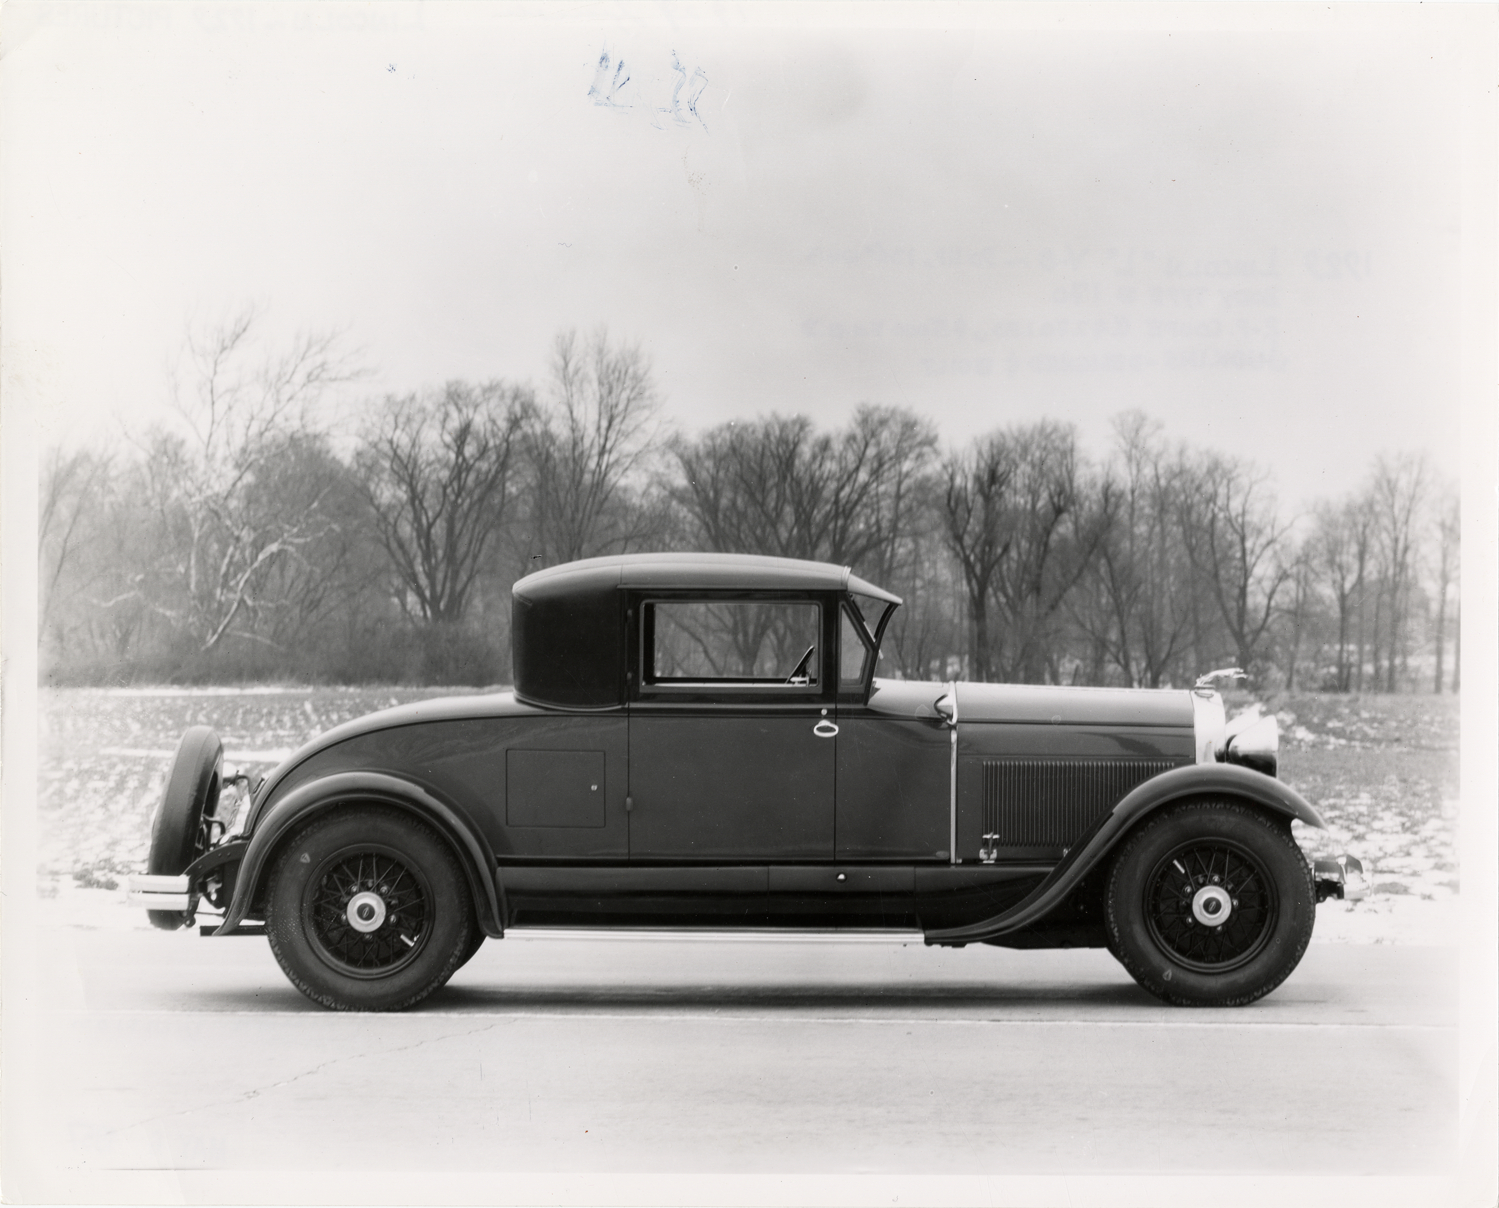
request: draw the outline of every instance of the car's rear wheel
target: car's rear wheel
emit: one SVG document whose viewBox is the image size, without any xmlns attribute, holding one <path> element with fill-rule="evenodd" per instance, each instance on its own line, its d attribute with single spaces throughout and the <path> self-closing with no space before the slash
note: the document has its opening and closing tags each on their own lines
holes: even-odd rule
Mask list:
<svg viewBox="0 0 1499 1208">
<path fill-rule="evenodd" d="M 1110 949 L 1139 984 L 1157 998 L 1176 1005 L 1231 1006 L 1247 1004 L 1276 989 L 1295 968 L 1309 943 L 1315 919 L 1315 897 L 1311 871 L 1288 827 L 1253 808 L 1232 800 L 1192 801 L 1167 808 L 1146 821 L 1126 841 L 1112 864 L 1106 891 L 1106 925 Z"/>
<path fill-rule="evenodd" d="M 180 739 L 153 822 L 146 872 L 152 875 L 178 876 L 209 846 L 205 818 L 216 807 L 222 775 L 222 744 L 211 727 L 197 726 L 189 728 Z M 185 925 L 189 918 L 185 912 L 150 910 L 147 915 L 154 926 L 173 931 Z"/>
<path fill-rule="evenodd" d="M 469 946 L 459 963 L 458 968 L 464 967 L 478 951 L 487 937 L 481 928 L 475 925 Z"/>
<path fill-rule="evenodd" d="M 334 1010 L 384 1011 L 408 1008 L 444 984 L 471 953 L 475 925 L 471 898 L 463 871 L 447 843 L 431 828 L 400 811 L 384 807 L 342 808 L 309 824 L 285 845 L 275 863 L 266 897 L 266 924 L 271 948 L 289 979 L 310 999 Z"/>
</svg>

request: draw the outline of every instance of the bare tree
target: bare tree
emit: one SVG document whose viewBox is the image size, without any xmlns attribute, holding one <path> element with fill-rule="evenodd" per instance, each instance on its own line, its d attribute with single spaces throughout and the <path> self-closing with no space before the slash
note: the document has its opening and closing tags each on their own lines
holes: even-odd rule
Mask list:
<svg viewBox="0 0 1499 1208">
<path fill-rule="evenodd" d="M 1090 568 L 1091 605 L 1073 610 L 1081 626 L 1095 641 L 1101 654 L 1117 666 L 1129 686 L 1160 687 L 1183 653 L 1192 635 L 1192 572 L 1177 530 L 1183 501 L 1197 486 L 1180 455 L 1171 455 L 1160 440 L 1161 424 L 1133 411 L 1116 419 L 1117 460 L 1102 488 L 1115 511 Z"/>
<path fill-rule="evenodd" d="M 549 563 L 568 561 L 608 551 L 627 549 L 652 531 L 652 512 L 629 494 L 631 485 L 654 448 L 653 421 L 660 402 L 650 365 L 638 345 L 613 345 L 602 327 L 584 342 L 571 330 L 558 336 L 553 347 L 551 406 L 536 411 L 526 428 L 525 446 L 532 473 L 530 500 L 537 552 Z"/>
<path fill-rule="evenodd" d="M 1368 603 L 1371 585 L 1371 566 L 1374 544 L 1374 527 L 1372 511 L 1368 505 L 1367 495 L 1353 500 L 1347 505 L 1346 518 L 1355 571 L 1357 628 L 1354 691 L 1362 692 L 1365 685 L 1366 649 L 1370 643 L 1370 629 L 1368 617 Z M 1375 647 L 1376 656 L 1374 661 L 1377 667 L 1377 641 Z"/>
<path fill-rule="evenodd" d="M 312 410 L 329 389 L 360 377 L 336 333 L 301 333 L 279 352 L 266 353 L 257 340 L 258 313 L 250 307 L 222 324 L 189 331 L 185 355 L 172 376 L 173 399 L 186 431 L 180 438 L 159 434 L 145 454 L 162 489 L 163 516 L 177 533 L 171 545 L 180 591 L 155 594 L 151 606 L 191 634 L 200 652 L 212 651 L 235 626 L 265 603 L 261 591 L 275 565 L 317 539 L 328 523 L 317 504 L 316 492 L 291 507 L 281 492 L 261 489 L 289 440 L 309 434 Z"/>
<path fill-rule="evenodd" d="M 947 542 L 961 570 L 970 626 L 970 677 L 983 681 L 994 678 L 996 671 L 989 622 L 989 605 L 995 577 L 1015 538 L 1008 522 L 1010 484 L 1018 472 L 1017 458 L 1011 442 L 1000 433 L 976 442 L 966 453 L 954 454 L 945 462 L 943 504 Z"/>
<path fill-rule="evenodd" d="M 1114 500 L 1112 488 L 1107 483 L 1089 484 L 1082 470 L 1073 428 L 1048 421 L 1010 432 L 1017 468 L 1013 476 L 1006 523 L 1012 535 L 993 580 L 994 597 L 1004 626 L 998 648 L 1000 677 L 1006 681 L 1041 682 L 1059 678 L 1059 641 L 1053 629 L 1064 602 L 1090 566 L 1113 520 Z"/>
<path fill-rule="evenodd" d="M 951 456 L 946 463 L 943 502 L 947 542 L 961 569 L 971 630 L 971 674 L 980 679 L 1002 678 L 1035 681 L 1059 673 L 1057 642 L 1052 631 L 1062 605 L 1089 566 L 1112 519 L 1112 490 L 1100 484 L 1091 494 L 1084 481 L 1072 428 L 1049 422 L 999 432 L 976 442 L 966 454 Z"/>
<path fill-rule="evenodd" d="M 1289 629 L 1284 646 L 1284 664 L 1285 686 L 1287 691 L 1295 691 L 1296 676 L 1304 639 L 1313 619 L 1317 604 L 1313 541 L 1309 539 L 1290 551 L 1286 557 L 1288 597 L 1282 612 Z"/>
<path fill-rule="evenodd" d="M 317 513 L 321 521 L 313 537 L 272 563 L 262 590 L 257 630 L 270 645 L 289 652 L 308 643 L 319 626 L 339 612 L 353 608 L 356 597 L 375 586 L 378 544 L 373 538 L 364 491 L 352 468 L 333 454 L 324 437 L 299 433 L 280 439 L 275 456 L 257 479 L 256 487 L 288 510 Z"/>
<path fill-rule="evenodd" d="M 96 529 L 112 470 L 111 459 L 86 449 L 67 452 L 56 446 L 47 452 L 41 470 L 38 535 L 38 574 L 40 629 L 44 637 L 58 644 L 63 640 L 63 594 L 65 578 L 85 560 L 95 563 L 88 569 L 95 570 L 98 562 L 88 558 L 87 542 Z"/>
<path fill-rule="evenodd" d="M 961 655 L 963 643 L 962 587 L 954 560 L 944 542 L 935 498 L 930 520 L 923 519 L 911 534 L 910 552 L 897 579 L 878 580 L 904 597 L 905 604 L 894 613 L 881 648 L 882 659 L 888 656 L 899 679 L 945 679 L 956 672 L 952 658 Z"/>
<path fill-rule="evenodd" d="M 1376 464 L 1370 490 L 1383 590 L 1383 610 L 1387 623 L 1385 691 L 1395 692 L 1398 674 L 1408 660 L 1408 623 L 1414 566 L 1414 541 L 1428 486 L 1429 472 L 1424 455 L 1402 454 L 1392 458 L 1381 457 Z M 1376 683 L 1379 674 L 1376 657 Z"/>
<path fill-rule="evenodd" d="M 808 418 L 771 416 L 751 423 L 722 425 L 693 440 L 679 439 L 672 446 L 678 474 L 668 490 L 688 520 L 687 540 L 711 550 L 761 553 L 844 563 L 874 574 L 897 564 L 918 496 L 916 484 L 934 441 L 927 426 L 905 411 L 866 407 L 858 410 L 850 427 L 839 433 L 818 433 Z"/>
<path fill-rule="evenodd" d="M 1316 509 L 1309 555 L 1328 587 L 1336 614 L 1336 684 L 1339 691 L 1348 693 L 1354 686 L 1351 635 L 1356 603 L 1363 590 L 1368 551 L 1367 526 L 1356 503 L 1351 501 L 1338 506 L 1323 503 Z"/>
<path fill-rule="evenodd" d="M 900 408 L 864 405 L 857 409 L 850 425 L 836 441 L 838 470 L 832 495 L 832 510 L 837 518 L 831 543 L 845 552 L 849 562 L 874 581 L 896 584 L 903 583 L 924 527 L 922 517 L 931 502 L 929 471 L 936 447 L 936 432 L 930 422 Z"/>
<path fill-rule="evenodd" d="M 496 381 L 474 386 L 455 380 L 435 395 L 392 397 L 363 436 L 358 462 L 379 537 L 401 589 L 402 608 L 427 622 L 450 623 L 462 620 L 494 537 L 506 519 L 515 498 L 520 431 L 535 402 L 527 390 Z"/>
<path fill-rule="evenodd" d="M 1456 490 L 1446 484 L 1437 507 L 1435 522 L 1438 554 L 1435 597 L 1436 603 L 1434 693 L 1443 693 L 1447 603 L 1448 592 L 1460 577 L 1460 499 Z M 1456 659 L 1454 661 L 1453 692 L 1457 691 Z"/>
<path fill-rule="evenodd" d="M 864 550 L 853 563 L 861 574 L 903 596 L 908 603 L 893 615 L 880 652 L 899 675 L 909 678 L 946 674 L 945 656 L 954 634 L 948 603 L 954 588 L 942 546 L 937 481 L 933 471 L 937 437 L 932 423 L 907 411 L 889 407 L 861 406 L 840 443 L 840 457 L 873 487 L 860 498 L 852 519 L 863 538 Z"/>
<path fill-rule="evenodd" d="M 672 449 L 680 472 L 671 493 L 689 519 L 692 543 L 717 551 L 763 553 L 787 557 L 810 558 L 827 551 L 824 510 L 820 505 L 833 448 L 831 437 L 818 434 L 809 418 L 772 416 L 748 423 L 732 423 L 704 432 L 698 439 L 676 439 Z"/>
<path fill-rule="evenodd" d="M 1279 519 L 1264 475 L 1237 463 L 1213 457 L 1205 468 L 1210 489 L 1199 512 L 1184 514 L 1182 532 L 1188 554 L 1205 579 L 1240 666 L 1252 672 L 1260 662 L 1263 643 L 1275 614 L 1276 598 L 1292 573 L 1288 560 L 1281 556 L 1289 525 Z"/>
</svg>

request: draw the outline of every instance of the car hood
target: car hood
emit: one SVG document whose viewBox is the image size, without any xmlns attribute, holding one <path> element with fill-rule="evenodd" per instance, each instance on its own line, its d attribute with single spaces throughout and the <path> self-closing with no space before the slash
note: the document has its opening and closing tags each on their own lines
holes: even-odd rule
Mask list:
<svg viewBox="0 0 1499 1208">
<path fill-rule="evenodd" d="M 1092 724 L 1191 727 L 1194 719 L 1190 693 L 1184 690 L 1163 690 L 957 683 L 958 722 L 969 721 L 1087 725 Z"/>
<path fill-rule="evenodd" d="M 1191 694 L 1184 690 L 1089 688 L 957 682 L 956 687 L 958 721 L 1025 724 L 1126 725 L 1192 728 L 1195 720 Z M 891 681 L 876 678 L 869 702 L 870 709 L 899 716 L 936 717 L 935 703 L 951 686 L 937 682 Z"/>
</svg>

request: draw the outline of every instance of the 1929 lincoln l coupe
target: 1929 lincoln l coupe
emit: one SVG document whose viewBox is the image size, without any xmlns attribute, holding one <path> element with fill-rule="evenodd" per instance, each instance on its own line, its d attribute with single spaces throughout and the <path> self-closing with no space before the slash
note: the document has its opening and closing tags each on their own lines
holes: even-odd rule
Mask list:
<svg viewBox="0 0 1499 1208">
<path fill-rule="evenodd" d="M 132 896 L 161 928 L 189 927 L 204 904 L 222 913 L 205 935 L 264 934 L 289 979 L 312 1000 L 334 1009 L 404 1009 L 442 986 L 487 938 L 528 929 L 777 930 L 919 938 L 929 945 L 1104 946 L 1156 998 L 1183 1005 L 1244 1005 L 1274 990 L 1294 969 L 1310 941 L 1318 898 L 1361 892 L 1361 867 L 1349 857 L 1308 865 L 1290 824 L 1324 825 L 1315 808 L 1278 779 L 1274 716 L 1227 720 L 1211 673 L 1190 690 L 1131 690 L 898 681 L 874 677 L 877 651 L 899 598 L 834 565 L 752 556 L 661 553 L 597 558 L 538 571 L 513 585 L 513 691 L 407 704 L 342 725 L 313 740 L 254 786 L 224 769 L 220 740 L 204 726 L 183 735 L 153 826 L 148 874 L 132 879 Z"/>
</svg>

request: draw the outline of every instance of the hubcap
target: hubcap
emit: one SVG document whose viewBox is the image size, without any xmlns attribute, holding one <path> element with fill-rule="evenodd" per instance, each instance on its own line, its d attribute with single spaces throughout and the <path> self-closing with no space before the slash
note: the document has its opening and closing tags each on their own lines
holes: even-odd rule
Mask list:
<svg viewBox="0 0 1499 1208">
<path fill-rule="evenodd" d="M 386 978 L 412 961 L 425 945 L 432 926 L 432 895 L 425 877 L 398 852 L 386 847 L 345 848 L 324 859 L 310 876 L 303 901 L 303 919 L 306 935 L 320 958 L 338 973 L 358 978 Z"/>
<path fill-rule="evenodd" d="M 1185 842 L 1160 859 L 1146 881 L 1143 906 L 1148 929 L 1163 954 L 1186 969 L 1207 973 L 1223 973 L 1249 962 L 1261 951 L 1271 936 L 1279 910 L 1275 884 L 1259 858 L 1249 849 L 1231 840 L 1206 838 Z"/>
<path fill-rule="evenodd" d="M 387 916 L 387 909 L 384 901 L 378 894 L 368 891 L 361 891 L 350 899 L 346 912 L 349 925 L 356 931 L 366 934 L 377 931 L 383 924 Z"/>
<path fill-rule="evenodd" d="M 1233 909 L 1232 897 L 1219 885 L 1208 885 L 1199 888 L 1193 897 L 1192 906 L 1192 913 L 1197 922 L 1206 926 L 1221 926 L 1227 922 Z"/>
</svg>

